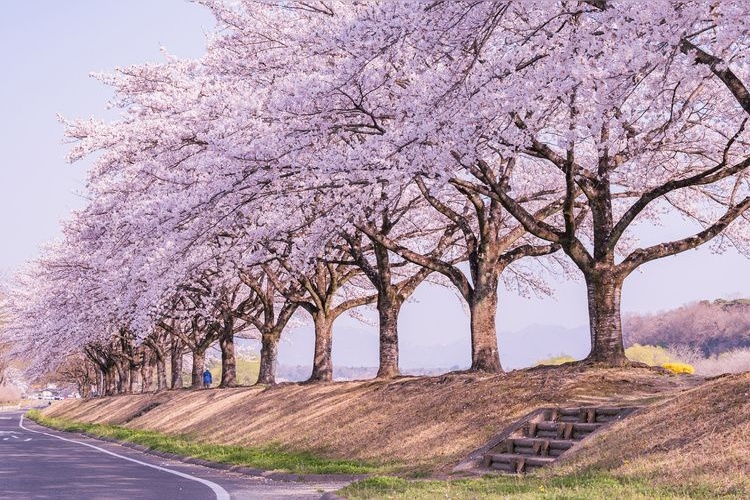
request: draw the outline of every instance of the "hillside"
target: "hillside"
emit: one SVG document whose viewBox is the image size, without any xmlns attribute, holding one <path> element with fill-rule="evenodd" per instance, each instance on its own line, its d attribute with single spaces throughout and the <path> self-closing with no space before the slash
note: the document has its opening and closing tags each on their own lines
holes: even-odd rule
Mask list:
<svg viewBox="0 0 750 500">
<path fill-rule="evenodd" d="M 729 493 L 750 490 L 750 372 L 715 379 L 675 397 L 652 405 L 613 427 L 587 443 L 554 474 L 605 469 L 619 476 L 648 478 L 658 483 L 689 485 L 709 485 Z"/>
<path fill-rule="evenodd" d="M 698 350 L 705 356 L 714 355 L 740 348 L 750 348 L 750 299 L 703 301 L 686 305 L 677 309 L 648 315 L 629 315 L 624 318 L 623 329 L 626 344 L 633 344 L 667 346 L 681 346 Z"/>
<path fill-rule="evenodd" d="M 168 433 L 188 435 L 202 442 L 251 446 L 278 444 L 289 450 L 309 450 L 328 457 L 357 459 L 373 462 L 395 462 L 412 471 L 446 472 L 470 452 L 530 411 L 542 406 L 612 402 L 635 404 L 670 397 L 701 382 L 700 378 L 671 376 L 647 369 L 599 369 L 583 371 L 580 367 L 568 366 L 560 368 L 541 368 L 515 371 L 497 376 L 459 374 L 425 378 L 403 378 L 392 381 L 343 382 L 319 385 L 282 384 L 267 388 L 254 387 L 197 391 L 187 390 L 58 403 L 45 411 L 46 415 L 87 422 L 107 423 Z"/>
</svg>

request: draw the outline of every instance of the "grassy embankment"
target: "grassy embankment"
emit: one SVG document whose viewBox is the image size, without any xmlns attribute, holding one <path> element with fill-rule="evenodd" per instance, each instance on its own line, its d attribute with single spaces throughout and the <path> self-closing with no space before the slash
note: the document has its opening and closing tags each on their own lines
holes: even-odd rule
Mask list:
<svg viewBox="0 0 750 500">
<path fill-rule="evenodd" d="M 645 479 L 616 477 L 606 473 L 594 473 L 581 475 L 574 474 L 551 478 L 506 476 L 442 481 L 410 481 L 402 478 L 384 477 L 374 477 L 357 482 L 336 493 L 348 499 L 380 499 L 431 500 L 437 498 L 448 498 L 452 500 L 487 498 L 538 499 L 592 499 L 605 498 L 628 499 L 702 499 L 719 497 L 726 498 L 748 498 L 740 494 L 734 495 L 722 493 L 707 487 L 656 485 Z"/>
<path fill-rule="evenodd" d="M 153 450 L 171 453 L 186 457 L 192 457 L 210 461 L 263 469 L 305 474 L 358 474 L 388 471 L 384 468 L 356 461 L 325 459 L 306 452 L 292 452 L 284 451 L 272 446 L 254 448 L 198 443 L 186 436 L 172 436 L 152 431 L 132 429 L 118 426 L 76 422 L 65 419 L 47 417 L 35 409 L 27 412 L 26 417 L 44 426 L 64 431 L 86 433 L 93 436 L 141 445 Z"/>
<path fill-rule="evenodd" d="M 647 369 L 585 369 L 574 366 L 514 371 L 493 377 L 470 374 L 314 385 L 284 384 L 267 388 L 255 387 L 202 391 L 175 391 L 58 403 L 43 411 L 43 415 L 133 432 L 186 441 L 187 451 L 173 448 L 165 450 L 196 456 L 190 448 L 198 442 L 210 448 L 268 450 L 291 456 L 301 454 L 346 464 L 369 464 L 362 468 L 328 469 L 324 472 L 365 472 L 398 475 L 402 478 L 372 478 L 351 486 L 340 493 L 351 498 L 549 498 L 709 498 L 713 497 L 750 498 L 750 396 L 750 373 L 706 381 L 699 377 L 671 375 Z M 510 477 L 435 481 L 439 478 L 450 478 L 453 466 L 504 428 L 538 407 L 613 404 L 644 405 L 643 410 L 601 433 L 558 466 L 526 478 Z M 292 465 L 246 460 L 245 464 L 261 468 L 298 470 Z M 406 481 L 405 477 L 433 478 L 428 481 Z"/>
<path fill-rule="evenodd" d="M 353 499 L 368 498 L 417 499 L 440 498 L 563 498 L 567 499 L 612 498 L 655 498 L 666 499 L 689 498 L 750 498 L 750 372 L 716 379 L 662 401 L 658 401 L 586 442 L 581 449 L 557 466 L 525 478 L 504 477 L 473 480 L 433 481 L 421 482 L 390 478 L 371 478 L 352 485 L 340 492 L 344 497 Z"/>
<path fill-rule="evenodd" d="M 624 478 L 605 473 L 585 473 L 546 478 L 542 477 L 518 477 L 508 476 L 471 479 L 417 481 L 394 477 L 373 477 L 353 484 L 337 492 L 343 497 L 353 499 L 377 498 L 426 500 L 436 498 L 464 499 L 509 497 L 518 499 L 557 498 L 658 498 L 662 499 L 707 498 L 722 495 L 726 498 L 743 498 L 742 494 L 733 495 L 713 490 L 709 487 L 655 485 L 642 478 Z M 384 468 L 353 461 L 323 459 L 308 453 L 291 453 L 271 448 L 249 448 L 195 443 L 187 437 L 174 437 L 151 431 L 135 430 L 117 426 L 75 422 L 64 419 L 46 417 L 34 409 L 26 416 L 43 425 L 64 431 L 85 433 L 96 436 L 143 445 L 151 449 L 214 461 L 270 470 L 280 470 L 298 473 L 387 473 Z"/>
</svg>

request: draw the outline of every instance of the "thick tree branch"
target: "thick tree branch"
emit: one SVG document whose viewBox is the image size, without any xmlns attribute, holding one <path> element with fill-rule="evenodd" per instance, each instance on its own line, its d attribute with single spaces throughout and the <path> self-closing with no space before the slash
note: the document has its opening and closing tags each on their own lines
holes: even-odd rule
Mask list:
<svg viewBox="0 0 750 500">
<path fill-rule="evenodd" d="M 715 237 L 719 234 L 732 222 L 748 210 L 750 210 L 750 195 L 739 203 L 729 208 L 726 212 L 719 220 L 709 227 L 694 235 L 683 239 L 664 243 L 652 246 L 645 249 L 638 249 L 633 252 L 618 266 L 622 271 L 625 276 L 644 263 L 657 259 L 677 254 L 699 246 Z"/>
<path fill-rule="evenodd" d="M 366 226 L 359 225 L 357 228 L 379 243 L 413 263 L 440 273 L 449 278 L 459 290 L 462 295 L 466 298 L 471 296 L 472 288 L 468 280 L 465 275 L 451 264 L 435 257 L 428 257 L 413 251 L 394 241 L 382 234 L 370 231 Z"/>
<path fill-rule="evenodd" d="M 375 302 L 378 298 L 377 294 L 373 294 L 375 295 L 364 296 L 351 299 L 345 301 L 335 307 L 331 309 L 330 316 L 331 318 L 335 318 L 348 310 Z"/>
<path fill-rule="evenodd" d="M 360 238 L 349 234 L 342 234 L 343 239 L 347 242 L 350 254 L 354 260 L 354 264 L 361 269 L 366 276 L 376 289 L 380 289 L 382 282 L 380 275 L 373 265 L 371 265 L 367 259 L 363 251 Z M 377 227 L 371 226 L 373 231 L 377 231 Z"/>
<path fill-rule="evenodd" d="M 732 94 L 743 109 L 750 115 L 750 92 L 744 84 L 728 66 L 723 60 L 704 51 L 689 40 L 685 38 L 680 41 L 680 49 L 683 54 L 695 56 L 695 64 L 701 64 L 708 65 L 713 74 L 718 77 Z"/>
<path fill-rule="evenodd" d="M 417 177 L 415 180 L 422 194 L 428 202 L 432 206 L 440 213 L 445 216 L 460 228 L 463 233 L 466 240 L 469 251 L 476 251 L 478 243 L 471 227 L 467 220 L 449 207 L 433 196 L 430 193 L 421 177 Z"/>
<path fill-rule="evenodd" d="M 750 157 L 726 169 L 726 159 L 714 167 L 689 177 L 670 181 L 643 194 L 623 215 L 612 230 L 608 243 L 608 250 L 612 251 L 627 228 L 634 220 L 651 202 L 676 190 L 694 186 L 710 184 L 736 174 L 750 167 Z M 744 130 L 746 119 L 741 126 Z"/>
<path fill-rule="evenodd" d="M 547 255 L 557 252 L 562 247 L 558 244 L 553 243 L 548 245 L 532 245 L 528 244 L 517 247 L 510 251 L 505 253 L 498 259 L 501 266 L 506 267 L 517 260 L 522 258 L 531 256 L 536 257 Z"/>
</svg>

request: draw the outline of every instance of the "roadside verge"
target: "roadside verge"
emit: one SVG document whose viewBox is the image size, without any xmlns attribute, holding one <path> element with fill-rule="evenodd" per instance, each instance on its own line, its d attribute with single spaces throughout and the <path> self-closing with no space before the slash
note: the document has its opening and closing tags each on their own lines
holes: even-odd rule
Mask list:
<svg viewBox="0 0 750 500">
<path fill-rule="evenodd" d="M 171 436 L 151 431 L 134 430 L 116 426 L 76 422 L 64 419 L 46 417 L 36 410 L 30 410 L 25 417 L 44 427 L 60 431 L 78 434 L 102 441 L 116 444 L 145 453 L 163 458 L 246 475 L 284 481 L 354 481 L 364 479 L 376 472 L 386 472 L 383 468 L 367 464 L 350 461 L 324 459 L 308 453 L 291 453 L 268 447 L 264 448 L 248 448 L 197 443 L 189 441 L 185 436 Z M 263 464 L 263 468 L 249 465 L 254 463 Z"/>
</svg>

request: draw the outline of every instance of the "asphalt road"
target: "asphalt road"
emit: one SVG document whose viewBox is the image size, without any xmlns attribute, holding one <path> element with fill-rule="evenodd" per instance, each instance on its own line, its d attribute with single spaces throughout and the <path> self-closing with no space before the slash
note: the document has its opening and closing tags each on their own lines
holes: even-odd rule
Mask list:
<svg viewBox="0 0 750 500">
<path fill-rule="evenodd" d="M 260 477 L 251 477 L 165 459 L 120 446 L 77 435 L 53 431 L 22 418 L 23 412 L 0 413 L 0 499 L 101 499 L 174 500 L 211 499 L 221 500 L 236 499 L 277 499 L 320 498 L 323 493 L 340 488 L 345 483 L 303 482 L 278 481 Z"/>
</svg>

